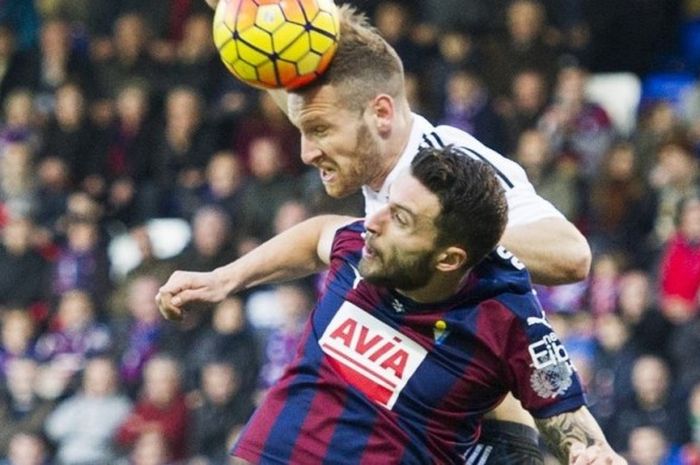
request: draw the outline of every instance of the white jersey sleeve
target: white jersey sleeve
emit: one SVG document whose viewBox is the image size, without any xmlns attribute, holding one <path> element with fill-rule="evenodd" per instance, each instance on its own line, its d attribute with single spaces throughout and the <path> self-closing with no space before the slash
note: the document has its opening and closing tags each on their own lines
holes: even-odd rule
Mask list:
<svg viewBox="0 0 700 465">
<path fill-rule="evenodd" d="M 508 227 L 526 224 L 545 218 L 565 218 L 550 202 L 537 195 L 525 172 L 519 165 L 487 147 L 469 134 L 453 127 L 447 126 L 435 127 L 419 115 L 415 114 L 409 141 L 397 164 L 387 177 L 381 189 L 375 192 L 366 186 L 363 187 L 366 214 L 370 215 L 388 201 L 389 186 L 402 170 L 410 166 L 411 161 L 417 154 L 420 147 L 442 147 L 451 145 L 465 155 L 490 164 L 494 169 L 505 190 L 509 208 L 508 217 Z"/>
</svg>

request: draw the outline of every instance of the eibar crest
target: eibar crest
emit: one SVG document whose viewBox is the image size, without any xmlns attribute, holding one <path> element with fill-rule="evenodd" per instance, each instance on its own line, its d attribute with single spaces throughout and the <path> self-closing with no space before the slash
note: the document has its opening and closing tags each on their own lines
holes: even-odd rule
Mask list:
<svg viewBox="0 0 700 465">
<path fill-rule="evenodd" d="M 434 340 L 436 345 L 441 345 L 450 333 L 450 331 L 447 327 L 447 323 L 443 320 L 437 320 L 434 325 L 433 330 Z"/>
</svg>

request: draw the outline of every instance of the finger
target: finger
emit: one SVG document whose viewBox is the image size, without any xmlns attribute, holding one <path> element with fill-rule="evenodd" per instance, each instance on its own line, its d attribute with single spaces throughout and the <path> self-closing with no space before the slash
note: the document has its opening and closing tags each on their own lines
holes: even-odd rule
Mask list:
<svg viewBox="0 0 700 465">
<path fill-rule="evenodd" d="M 172 303 L 172 294 L 168 293 L 160 293 L 160 291 L 157 295 L 156 300 L 158 304 L 158 308 L 162 316 L 166 319 L 170 321 L 181 321 L 183 318 L 183 314 L 182 309 Z"/>
<path fill-rule="evenodd" d="M 178 293 L 172 296 L 171 305 L 178 307 L 181 307 L 187 304 L 192 302 L 199 301 L 209 302 L 213 301 L 209 296 L 205 289 L 201 288 L 196 289 L 185 289 Z"/>
</svg>

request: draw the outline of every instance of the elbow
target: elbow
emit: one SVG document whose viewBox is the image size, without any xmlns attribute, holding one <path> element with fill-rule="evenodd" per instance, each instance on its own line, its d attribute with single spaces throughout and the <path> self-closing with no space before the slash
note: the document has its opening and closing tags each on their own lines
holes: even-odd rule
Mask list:
<svg viewBox="0 0 700 465">
<path fill-rule="evenodd" d="M 581 237 L 575 247 L 571 247 L 570 252 L 562 264 L 561 275 L 565 282 L 571 283 L 581 281 L 587 278 L 590 271 L 592 260 L 592 254 L 589 246 L 585 238 Z"/>
</svg>

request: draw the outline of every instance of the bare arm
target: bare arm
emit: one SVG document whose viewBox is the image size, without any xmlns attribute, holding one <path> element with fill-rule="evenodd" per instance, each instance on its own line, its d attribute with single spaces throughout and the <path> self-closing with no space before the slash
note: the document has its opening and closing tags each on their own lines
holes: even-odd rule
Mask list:
<svg viewBox="0 0 700 465">
<path fill-rule="evenodd" d="M 229 294 L 261 284 L 291 280 L 311 274 L 325 267 L 329 260 L 333 238 L 337 229 L 350 222 L 352 218 L 333 215 L 326 215 L 309 219 L 276 236 L 234 262 L 209 272 L 198 272 L 176 271 L 160 289 L 156 299 L 162 314 L 166 319 L 179 320 L 183 317 L 182 307 L 191 301 L 219 302 Z"/>
<path fill-rule="evenodd" d="M 535 419 L 536 425 L 549 449 L 562 464 L 582 465 L 591 464 L 626 465 L 626 461 L 614 452 L 607 442 L 602 431 L 590 412 L 586 407 L 582 407 L 575 411 L 568 412 L 545 419 Z"/>
<path fill-rule="evenodd" d="M 582 280 L 588 275 L 591 261 L 591 252 L 586 240 L 573 224 L 564 219 L 556 218 L 547 218 L 524 225 L 520 225 L 507 228 L 501 240 L 501 244 L 514 253 L 528 268 L 535 283 L 549 285 L 570 283 Z"/>
</svg>

